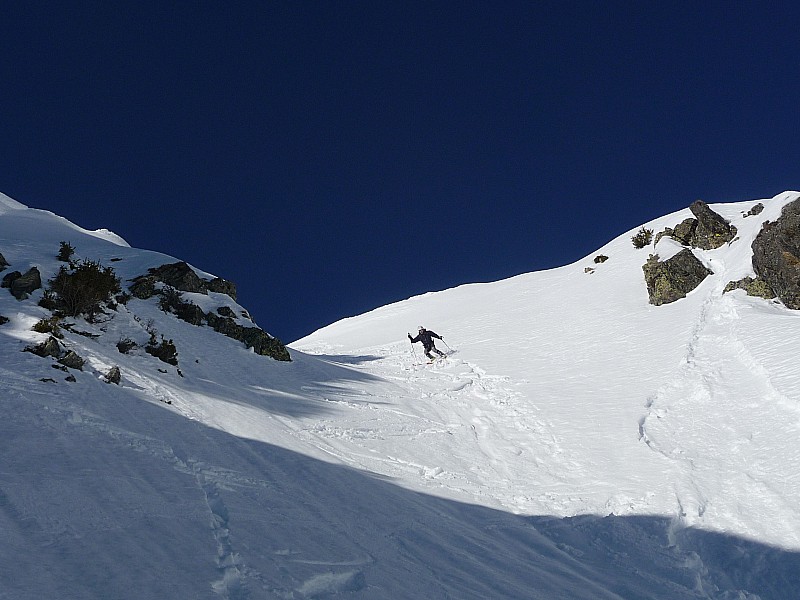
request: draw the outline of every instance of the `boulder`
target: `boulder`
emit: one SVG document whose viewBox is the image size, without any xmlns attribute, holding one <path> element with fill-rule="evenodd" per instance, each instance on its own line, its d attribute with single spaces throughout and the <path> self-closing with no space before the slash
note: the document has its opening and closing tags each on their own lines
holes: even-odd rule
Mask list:
<svg viewBox="0 0 800 600">
<path fill-rule="evenodd" d="M 0 315 L 0 326 L 9 322 L 9 319 L 6 317 L 2 315 Z"/>
<path fill-rule="evenodd" d="M 800 310 L 800 198 L 784 206 L 780 217 L 775 222 L 766 222 L 752 244 L 753 255 L 752 262 L 755 274 L 768 285 L 788 308 Z"/>
<path fill-rule="evenodd" d="M 18 271 L 12 271 L 4 276 L 0 282 L 0 287 L 5 288 L 10 288 L 12 282 L 23 275 Z"/>
<path fill-rule="evenodd" d="M 203 281 L 186 262 L 181 261 L 176 263 L 166 264 L 148 271 L 153 277 L 169 286 L 181 291 L 202 293 L 206 293 L 206 287 Z"/>
<path fill-rule="evenodd" d="M 718 248 L 734 239 L 737 232 L 736 228 L 732 226 L 720 215 L 712 210 L 705 202 L 698 200 L 689 207 L 695 218 L 688 218 L 683 221 L 673 228 L 667 228 L 657 237 L 656 242 L 664 235 L 668 235 L 682 244 L 687 246 L 709 250 Z"/>
<path fill-rule="evenodd" d="M 41 275 L 37 267 L 33 267 L 24 274 L 14 278 L 10 281 L 9 286 L 11 292 L 17 300 L 25 300 L 34 291 L 42 287 Z"/>
<path fill-rule="evenodd" d="M 0 254 L 0 271 L 4 271 L 6 267 L 10 266 L 9 264 L 1 253 Z"/>
<path fill-rule="evenodd" d="M 651 256 L 643 267 L 650 303 L 656 306 L 673 302 L 684 297 L 698 286 L 712 272 L 703 265 L 694 255 L 690 249 L 685 249 L 666 261 L 659 261 L 658 255 Z"/>
<path fill-rule="evenodd" d="M 698 223 L 694 233 L 692 246 L 707 250 L 715 249 L 720 247 L 734 239 L 737 231 L 735 227 L 731 226 L 722 216 L 715 212 L 703 201 L 698 200 L 691 204 L 689 208 L 696 218 Z"/>
<path fill-rule="evenodd" d="M 57 362 L 69 368 L 80 370 L 82 370 L 85 361 L 78 354 L 71 350 L 70 349 L 64 357 L 60 358 Z"/>
<path fill-rule="evenodd" d="M 752 216 L 760 214 L 764 209 L 764 205 L 761 203 L 757 203 L 756 205 L 752 207 L 749 211 L 743 214 L 744 217 Z"/>
<path fill-rule="evenodd" d="M 766 299 L 774 299 L 776 295 L 766 282 L 759 278 L 753 278 L 748 276 L 736 281 L 732 281 L 727 284 L 723 291 L 725 293 L 738 289 L 743 289 L 749 296 L 760 297 Z"/>
<path fill-rule="evenodd" d="M 51 336 L 45 341 L 35 346 L 25 348 L 24 351 L 28 351 L 41 357 L 48 357 L 59 358 L 62 354 L 62 350 L 58 341 L 55 337 Z"/>
<path fill-rule="evenodd" d="M 121 381 L 121 372 L 119 366 L 113 366 L 105 376 L 105 380 L 107 383 L 111 383 L 119 385 Z"/>
<path fill-rule="evenodd" d="M 693 246 L 693 242 L 695 237 L 695 233 L 698 223 L 697 219 L 689 218 L 683 221 L 675 227 L 672 231 L 671 237 L 684 245 Z"/>
</svg>

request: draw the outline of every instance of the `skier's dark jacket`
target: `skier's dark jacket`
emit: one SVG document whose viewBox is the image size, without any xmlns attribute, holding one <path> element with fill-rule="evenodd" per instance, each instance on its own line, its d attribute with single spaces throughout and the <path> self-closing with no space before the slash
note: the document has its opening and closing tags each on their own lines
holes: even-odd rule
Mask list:
<svg viewBox="0 0 800 600">
<path fill-rule="evenodd" d="M 419 333 L 416 337 L 412 338 L 409 333 L 409 338 L 412 343 L 421 342 L 423 345 L 426 351 L 428 351 L 434 347 L 434 343 L 432 338 L 443 339 L 439 335 L 432 331 L 423 329 Z"/>
</svg>

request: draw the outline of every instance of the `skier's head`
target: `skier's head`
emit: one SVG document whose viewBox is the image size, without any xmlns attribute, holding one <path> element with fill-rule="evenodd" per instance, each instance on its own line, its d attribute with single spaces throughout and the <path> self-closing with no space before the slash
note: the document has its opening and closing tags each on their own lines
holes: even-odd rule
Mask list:
<svg viewBox="0 0 800 600">
<path fill-rule="evenodd" d="M 418 328 L 418 331 L 425 331 L 425 328 L 424 327 L 420 325 Z"/>
</svg>

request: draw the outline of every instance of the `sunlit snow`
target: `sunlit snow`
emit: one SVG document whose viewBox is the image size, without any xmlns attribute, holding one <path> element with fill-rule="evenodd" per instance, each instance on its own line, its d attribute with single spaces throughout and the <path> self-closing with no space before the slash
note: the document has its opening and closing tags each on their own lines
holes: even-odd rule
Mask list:
<svg viewBox="0 0 800 600">
<path fill-rule="evenodd" d="M 575 264 L 492 283 L 467 285 L 410 299 L 332 324 L 293 344 L 291 364 L 256 355 L 238 342 L 160 311 L 154 300 L 132 300 L 93 325 L 79 318 L 63 342 L 88 361 L 71 384 L 51 361 L 20 350 L 47 337 L 30 327 L 50 313 L 37 305 L 41 290 L 22 302 L 0 289 L 0 373 L 0 451 L 0 532 L 0 598 L 526 598 L 642 598 L 787 599 L 800 597 L 800 312 L 737 291 L 722 294 L 726 283 L 752 273 L 750 246 L 765 220 L 775 220 L 795 192 L 768 199 L 760 216 L 744 216 L 757 200 L 711 206 L 738 228 L 738 238 L 719 250 L 694 252 L 715 273 L 681 301 L 658 307 L 649 304 L 641 266 L 652 252 L 666 258 L 680 248 L 668 238 L 638 251 L 630 241 L 638 226 Z M 116 234 L 86 231 L 61 218 L 0 196 L 0 251 L 15 271 L 37 266 L 45 281 L 57 271 L 59 241 L 69 241 L 83 257 L 113 266 L 123 282 L 176 258 L 130 247 Z M 144 344 L 147 324 L 176 342 L 178 369 L 140 351 L 121 354 L 115 344 L 125 337 Z M 430 364 L 405 335 L 423 324 L 443 336 L 448 358 Z M 205 310 L 239 306 L 225 295 L 186 294 Z M 687 209 L 643 224 L 657 232 L 692 215 Z M 106 384 L 102 377 L 116 364 L 122 371 L 121 386 Z"/>
</svg>

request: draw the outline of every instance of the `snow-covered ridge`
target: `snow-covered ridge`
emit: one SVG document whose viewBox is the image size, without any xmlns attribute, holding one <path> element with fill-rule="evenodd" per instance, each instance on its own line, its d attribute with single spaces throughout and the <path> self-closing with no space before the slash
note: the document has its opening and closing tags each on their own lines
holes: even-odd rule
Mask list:
<svg viewBox="0 0 800 600">
<path fill-rule="evenodd" d="M 638 226 L 571 265 L 487 284 L 474 284 L 420 296 L 330 325 L 293 345 L 291 364 L 255 355 L 238 342 L 160 311 L 155 300 L 132 299 L 96 323 L 74 318 L 61 343 L 87 360 L 81 371 L 20 350 L 48 338 L 30 328 L 51 313 L 38 305 L 41 290 L 21 302 L 0 288 L 0 376 L 0 442 L 4 458 L 0 476 L 0 598 L 124 598 L 534 598 L 794 599 L 800 592 L 800 455 L 796 442 L 800 425 L 799 314 L 771 301 L 721 291 L 727 282 L 752 272 L 750 245 L 765 220 L 776 220 L 782 207 L 800 194 L 787 192 L 767 201 L 760 216 L 744 216 L 757 201 L 711 205 L 737 227 L 739 238 L 721 249 L 694 252 L 715 273 L 678 303 L 650 306 L 641 267 L 651 252 L 667 253 L 665 242 L 636 251 L 630 241 Z M 77 256 L 111 264 L 124 282 L 176 258 L 115 243 L 53 215 L 0 197 L 0 251 L 16 271 L 38 266 L 45 282 L 62 264 L 54 258 L 61 240 L 74 244 Z M 430 366 L 405 336 L 421 323 L 443 335 L 447 358 Z M 168 365 L 142 351 L 151 329 L 176 343 L 179 365 Z M 244 309 L 222 293 L 194 299 L 205 310 Z M 688 209 L 643 224 L 657 232 L 690 216 Z M 121 368 L 119 386 L 102 380 L 113 365 Z M 116 345 L 127 338 L 138 345 L 126 354 Z"/>
</svg>

